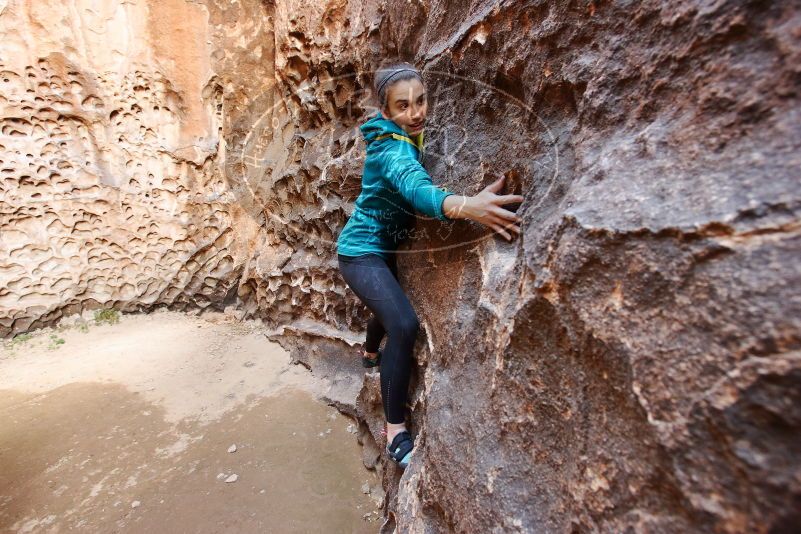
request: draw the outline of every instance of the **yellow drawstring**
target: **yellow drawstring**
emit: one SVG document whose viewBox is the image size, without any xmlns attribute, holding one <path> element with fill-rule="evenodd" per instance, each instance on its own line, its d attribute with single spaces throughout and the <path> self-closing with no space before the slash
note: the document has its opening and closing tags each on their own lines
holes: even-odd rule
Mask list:
<svg viewBox="0 0 801 534">
<path fill-rule="evenodd" d="M 420 159 L 422 159 L 424 151 L 424 132 L 419 133 L 414 140 L 408 136 L 395 133 L 390 133 L 381 135 L 375 138 L 376 141 L 388 138 L 393 138 L 397 140 L 401 140 L 410 143 L 418 149 L 420 153 Z"/>
<path fill-rule="evenodd" d="M 424 132 L 419 133 L 414 140 L 410 137 L 395 133 L 383 134 L 375 138 L 376 141 L 388 138 L 393 138 L 397 140 L 401 140 L 409 143 L 417 147 L 420 153 L 420 159 L 422 159 L 424 152 Z M 445 187 L 438 188 L 445 192 L 450 192 Z"/>
</svg>

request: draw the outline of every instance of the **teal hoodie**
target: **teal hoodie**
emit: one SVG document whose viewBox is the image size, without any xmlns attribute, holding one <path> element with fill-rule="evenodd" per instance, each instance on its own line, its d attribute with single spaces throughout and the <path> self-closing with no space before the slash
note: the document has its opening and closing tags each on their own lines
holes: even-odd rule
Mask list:
<svg viewBox="0 0 801 534">
<path fill-rule="evenodd" d="M 337 239 L 337 253 L 346 256 L 355 256 L 371 252 L 389 260 L 389 255 L 408 234 L 414 219 L 414 210 L 440 220 L 448 220 L 442 210 L 443 199 L 455 193 L 434 186 L 431 178 L 420 162 L 424 150 L 422 133 L 411 139 L 394 121 L 384 118 L 379 112 L 359 127 L 366 143 L 366 157 L 363 168 L 361 193 L 356 200 L 354 210 Z"/>
</svg>

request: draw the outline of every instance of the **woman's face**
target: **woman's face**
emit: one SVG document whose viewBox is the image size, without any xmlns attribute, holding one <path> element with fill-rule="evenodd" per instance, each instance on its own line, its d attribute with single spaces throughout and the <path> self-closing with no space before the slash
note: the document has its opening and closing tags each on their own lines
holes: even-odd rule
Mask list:
<svg viewBox="0 0 801 534">
<path fill-rule="evenodd" d="M 382 112 L 385 117 L 391 119 L 409 135 L 417 135 L 424 129 L 427 112 L 427 100 L 424 86 L 417 78 L 393 83 L 387 90 L 387 103 Z"/>
</svg>

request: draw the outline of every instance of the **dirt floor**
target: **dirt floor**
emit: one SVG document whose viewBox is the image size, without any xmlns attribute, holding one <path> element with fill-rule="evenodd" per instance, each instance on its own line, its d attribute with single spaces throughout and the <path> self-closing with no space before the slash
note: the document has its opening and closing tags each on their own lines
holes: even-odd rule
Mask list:
<svg viewBox="0 0 801 534">
<path fill-rule="evenodd" d="M 283 348 L 267 340 L 256 323 L 239 323 L 224 316 L 198 317 L 163 311 L 147 315 L 122 315 L 118 324 L 76 324 L 66 329 L 40 329 L 29 339 L 6 342 L 0 352 L 0 531 L 24 532 L 374 532 L 378 530 L 380 480 L 362 465 L 355 422 L 317 399 L 324 386 L 304 366 L 292 365 Z"/>
</svg>

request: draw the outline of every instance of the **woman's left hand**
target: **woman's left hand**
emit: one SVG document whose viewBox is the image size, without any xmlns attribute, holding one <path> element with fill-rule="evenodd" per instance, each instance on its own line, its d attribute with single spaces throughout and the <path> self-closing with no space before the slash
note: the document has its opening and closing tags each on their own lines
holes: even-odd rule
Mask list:
<svg viewBox="0 0 801 534">
<path fill-rule="evenodd" d="M 522 218 L 515 213 L 499 206 L 503 205 L 522 202 L 525 198 L 520 195 L 501 195 L 495 194 L 502 189 L 505 178 L 503 176 L 472 197 L 453 195 L 447 196 L 443 202 L 443 212 L 450 218 L 464 218 L 476 221 L 489 227 L 511 241 L 512 237 L 506 228 L 520 235 L 520 228 L 513 223 L 522 222 Z"/>
</svg>

